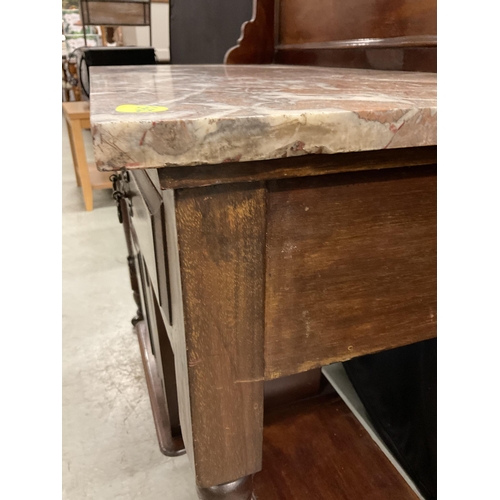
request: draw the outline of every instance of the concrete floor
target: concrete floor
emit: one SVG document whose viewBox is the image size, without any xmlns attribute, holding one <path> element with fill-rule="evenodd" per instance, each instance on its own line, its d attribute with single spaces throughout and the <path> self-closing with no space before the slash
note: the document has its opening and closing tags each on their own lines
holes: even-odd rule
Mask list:
<svg viewBox="0 0 500 500">
<path fill-rule="evenodd" d="M 65 123 L 63 125 L 62 147 L 63 151 L 62 174 L 63 302 L 63 500 L 127 500 L 131 499 L 158 500 L 197 500 L 193 475 L 186 456 L 169 458 L 162 455 L 158 447 L 137 340 L 130 322 L 136 310 L 132 297 L 127 269 L 125 240 L 110 190 L 94 192 L 94 211 L 85 212 L 81 190 L 76 186 Z M 90 135 L 87 131 L 86 140 L 89 159 L 92 155 Z"/>
</svg>

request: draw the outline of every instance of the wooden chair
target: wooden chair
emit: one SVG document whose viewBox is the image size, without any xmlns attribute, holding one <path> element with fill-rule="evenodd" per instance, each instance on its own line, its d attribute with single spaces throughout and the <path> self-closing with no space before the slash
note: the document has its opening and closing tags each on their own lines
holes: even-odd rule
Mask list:
<svg viewBox="0 0 500 500">
<path fill-rule="evenodd" d="M 93 190 L 108 189 L 112 189 L 112 184 L 109 178 L 109 173 L 98 171 L 95 164 L 87 162 L 82 130 L 85 129 L 90 129 L 90 113 L 88 101 L 78 101 L 76 102 L 64 102 L 62 106 L 68 129 L 68 135 L 70 142 L 77 185 L 81 186 L 86 210 L 91 212 L 93 208 Z"/>
</svg>

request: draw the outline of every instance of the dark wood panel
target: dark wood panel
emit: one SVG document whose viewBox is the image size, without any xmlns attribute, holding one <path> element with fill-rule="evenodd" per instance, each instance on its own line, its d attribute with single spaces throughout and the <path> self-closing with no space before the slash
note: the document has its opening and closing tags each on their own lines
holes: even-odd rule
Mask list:
<svg viewBox="0 0 500 500">
<path fill-rule="evenodd" d="M 311 0 L 307 2 L 300 0 L 254 0 L 254 18 L 243 26 L 242 33 L 237 45 L 226 54 L 225 62 L 234 64 L 271 63 L 392 70 L 437 72 L 437 35 L 436 24 L 437 15 L 436 0 L 426 0 L 419 2 L 408 0 L 356 0 L 352 2 L 337 0 Z"/>
<path fill-rule="evenodd" d="M 276 45 L 276 50 L 285 49 L 336 49 L 359 48 L 368 48 L 372 49 L 379 48 L 394 48 L 417 47 L 437 47 L 437 36 L 433 35 L 418 35 L 414 36 L 407 36 L 387 38 L 367 38 L 319 42 L 308 42 L 293 44 Z"/>
<path fill-rule="evenodd" d="M 307 400 L 266 413 L 264 427 L 263 458 L 263 470 L 254 476 L 256 498 L 264 500 L 405 500 L 414 500 L 418 498 L 339 397 L 330 395 Z"/>
<path fill-rule="evenodd" d="M 237 184 L 176 191 L 176 215 L 183 297 L 185 335 L 187 356 L 193 451 L 197 485 L 204 488 L 231 481 L 260 470 L 262 437 L 264 362 L 263 339 L 265 213 L 266 207 L 264 186 L 256 184 Z"/>
<path fill-rule="evenodd" d="M 181 436 L 180 422 L 178 406 L 177 388 L 175 370 L 175 361 L 172 347 L 162 313 L 161 314 L 160 306 L 156 297 L 152 294 L 152 299 L 155 317 L 156 329 L 157 327 L 158 346 L 161 353 L 162 365 L 162 371 L 161 378 L 165 395 L 172 435 L 175 438 Z"/>
<path fill-rule="evenodd" d="M 347 2 L 343 0 L 317 0 L 304 2 L 303 0 L 279 0 L 280 7 L 279 24 L 279 44 L 293 44 L 309 42 L 324 42 L 344 40 L 367 39 L 383 39 L 397 37 L 427 35 L 436 35 L 437 31 L 436 0 L 351 0 Z"/>
<path fill-rule="evenodd" d="M 168 263 L 166 256 L 165 217 L 162 198 L 158 190 L 153 184 L 148 173 L 142 170 L 130 171 L 130 190 L 129 195 L 131 202 L 132 218 L 132 224 L 138 239 L 138 245 L 146 261 L 151 277 L 152 284 L 169 327 L 169 335 L 171 336 L 170 326 L 172 322 L 171 315 L 170 283 Z"/>
<path fill-rule="evenodd" d="M 137 179 L 141 182 L 144 175 L 143 171 L 138 170 L 134 172 L 130 172 L 130 179 L 127 195 L 130 201 L 131 209 L 130 207 L 131 215 L 130 219 L 131 227 L 131 233 L 135 241 L 135 245 L 139 249 L 145 260 L 153 282 L 153 286 L 157 295 L 159 293 L 156 264 L 155 247 L 153 232 L 153 214 L 159 210 L 160 204 L 154 204 L 155 198 L 150 200 L 151 206 L 148 206 L 141 192 Z"/>
<path fill-rule="evenodd" d="M 271 408 L 314 396 L 319 394 L 324 385 L 328 383 L 322 375 L 320 367 L 313 370 L 271 380 L 265 381 L 264 388 L 264 403 L 266 413 Z"/>
<path fill-rule="evenodd" d="M 167 402 L 164 395 L 154 356 L 152 354 L 149 342 L 149 335 L 145 321 L 139 321 L 135 326 L 136 331 L 138 338 L 148 390 L 160 451 L 167 456 L 177 456 L 185 452 L 178 423 L 173 425 L 167 409 Z M 177 404 L 177 400 L 171 404 Z"/>
<path fill-rule="evenodd" d="M 280 64 L 305 65 L 331 67 L 338 67 L 385 70 L 435 72 L 437 71 L 437 49 L 433 47 L 378 48 L 354 47 L 352 48 L 290 48 L 277 50 L 275 56 L 275 63 Z"/>
<path fill-rule="evenodd" d="M 266 278 L 266 378 L 272 379 L 361 355 L 430 338 L 436 335 L 436 168 L 429 166 L 343 174 L 269 182 Z"/>
<path fill-rule="evenodd" d="M 274 24 L 275 18 L 274 14 L 275 4 L 275 0 L 253 0 L 253 12 L 252 19 L 243 24 L 241 30 L 241 35 L 237 42 L 236 46 L 228 50 L 224 58 L 225 64 L 268 64 L 273 62 L 274 52 Z"/>
<path fill-rule="evenodd" d="M 252 182 L 265 180 L 323 175 L 334 173 L 364 170 L 391 168 L 403 166 L 428 165 L 436 162 L 438 148 L 434 146 L 384 150 L 353 153 L 342 153 L 331 155 L 309 155 L 273 160 L 213 165 L 204 165 L 196 167 L 169 167 L 159 170 L 159 181 L 163 189 L 174 188 L 201 187 L 210 185 L 243 182 Z"/>
</svg>

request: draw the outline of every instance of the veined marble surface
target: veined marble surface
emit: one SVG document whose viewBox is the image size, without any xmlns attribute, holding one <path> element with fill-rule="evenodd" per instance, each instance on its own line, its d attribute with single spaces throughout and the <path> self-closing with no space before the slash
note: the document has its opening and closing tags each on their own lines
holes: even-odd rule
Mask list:
<svg viewBox="0 0 500 500">
<path fill-rule="evenodd" d="M 437 143 L 436 74 L 296 66 L 267 65 L 157 65 L 147 66 L 91 67 L 91 86 L 90 109 L 96 163 L 101 170 L 193 165 L 270 159 L 309 154 L 348 152 L 433 145 Z M 165 111 L 143 112 L 146 108 L 124 107 L 135 112 L 120 112 L 115 109 L 124 105 L 167 107 Z"/>
</svg>

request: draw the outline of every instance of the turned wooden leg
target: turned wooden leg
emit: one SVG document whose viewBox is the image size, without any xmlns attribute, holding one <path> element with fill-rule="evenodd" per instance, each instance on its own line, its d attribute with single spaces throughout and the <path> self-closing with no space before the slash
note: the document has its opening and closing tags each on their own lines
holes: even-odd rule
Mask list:
<svg viewBox="0 0 500 500">
<path fill-rule="evenodd" d="M 253 475 L 250 475 L 231 482 L 207 488 L 198 488 L 198 495 L 201 500 L 252 500 L 255 498 L 253 494 Z"/>
</svg>

